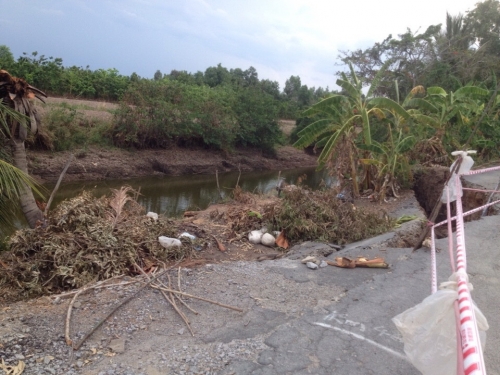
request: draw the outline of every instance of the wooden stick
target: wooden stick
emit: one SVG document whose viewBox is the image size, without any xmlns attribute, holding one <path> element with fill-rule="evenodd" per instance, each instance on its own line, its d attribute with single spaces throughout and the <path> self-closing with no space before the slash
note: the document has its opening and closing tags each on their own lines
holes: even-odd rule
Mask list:
<svg viewBox="0 0 500 375">
<path fill-rule="evenodd" d="M 138 288 L 135 292 L 115 306 L 111 311 L 92 328 L 81 340 L 73 349 L 78 350 L 83 344 L 102 324 L 115 312 L 122 306 L 129 302 L 131 300 L 141 291 L 169 270 L 164 270 L 156 275 L 156 276 L 148 280 L 142 287 Z"/>
<path fill-rule="evenodd" d="M 185 307 L 196 315 L 199 315 L 199 313 L 195 310 L 190 307 L 179 295 L 175 294 L 174 295 Z M 181 268 L 179 265 L 178 272 L 178 289 L 181 293 L 182 292 L 181 287 Z"/>
<path fill-rule="evenodd" d="M 234 310 L 239 312 L 243 312 L 244 310 L 237 307 L 232 306 L 223 304 L 215 301 L 196 296 L 186 293 L 162 287 L 159 285 L 155 284 L 151 284 L 151 287 L 156 288 L 154 289 L 162 290 L 174 293 L 190 298 L 192 298 L 200 300 L 207 302 L 226 308 Z"/>
<path fill-rule="evenodd" d="M 236 187 L 240 186 L 239 185 L 239 181 L 241 176 L 241 171 L 240 164 L 238 164 L 238 169 L 239 173 L 238 178 L 236 184 L 235 188 Z"/>
<path fill-rule="evenodd" d="M 183 320 L 187 326 L 193 336 L 195 335 L 194 334 L 190 326 L 189 320 L 187 318 L 180 309 L 176 305 L 174 296 L 171 292 L 170 294 L 170 298 L 168 297 L 164 291 L 160 290 L 160 291 L 164 297 L 170 304 Z M 134 261 L 134 266 L 149 280 L 150 278 L 140 266 L 135 262 Z M 167 272 L 167 276 L 169 281 L 169 286 L 171 289 L 171 281 L 170 276 Z"/>
<path fill-rule="evenodd" d="M 170 296 L 169 303 L 170 301 L 173 307 L 179 315 L 184 321 L 192 335 L 194 338 L 194 334 L 191 328 L 190 323 L 188 319 L 185 315 L 177 306 L 175 301 L 176 301 L 175 295 L 171 292 L 169 292 Z M 169 288 L 172 289 L 170 276 L 167 272 L 167 276 L 169 284 Z M 165 292 L 161 291 L 163 295 L 163 293 Z"/>
<path fill-rule="evenodd" d="M 178 289 L 181 293 L 182 290 L 181 289 L 181 268 L 179 265 L 178 270 L 177 277 Z"/>
<path fill-rule="evenodd" d="M 52 203 L 54 197 L 59 188 L 63 178 L 65 175 L 75 155 L 71 154 L 69 159 L 60 175 L 55 187 L 54 187 L 44 211 L 44 215 L 48 215 L 47 214 Z"/>
<path fill-rule="evenodd" d="M 70 335 L 70 322 L 72 311 L 73 306 L 76 299 L 80 294 L 89 289 L 90 288 L 83 288 L 85 289 L 80 289 L 73 297 L 68 307 L 66 319 L 65 324 L 65 337 L 66 343 L 69 347 L 73 345 L 73 340 L 71 340 Z"/>
<path fill-rule="evenodd" d="M 194 334 L 187 319 L 183 314 L 177 307 L 175 304 L 175 302 L 169 298 L 163 290 L 160 290 L 160 291 L 164 297 L 171 305 L 174 309 L 184 321 L 189 330 L 192 335 L 193 337 L 194 335 Z"/>
<path fill-rule="evenodd" d="M 74 295 L 68 307 L 66 319 L 65 324 L 65 338 L 67 345 L 72 346 L 73 342 L 70 337 L 70 324 L 72 309 L 77 297 L 87 291 L 93 289 L 101 288 L 109 286 L 109 284 L 103 285 L 102 284 L 116 277 L 116 276 L 109 279 L 103 280 L 92 286 L 87 285 L 83 288 L 79 289 Z M 117 284 L 120 285 L 122 284 Z"/>
<path fill-rule="evenodd" d="M 220 200 L 222 201 L 223 199 L 219 184 L 218 174 L 218 170 L 216 168 L 216 179 L 217 187 L 219 195 Z"/>
<path fill-rule="evenodd" d="M 139 282 L 138 278 L 137 280 L 130 281 L 119 283 L 112 284 L 98 285 L 94 286 L 88 289 L 99 289 L 109 287 L 119 286 L 123 286 Z M 75 290 L 75 291 L 63 293 L 61 294 L 49 296 L 53 299 L 60 298 L 67 298 L 72 296 L 81 291 L 79 290 Z M 109 282 L 110 279 L 105 280 Z"/>
</svg>

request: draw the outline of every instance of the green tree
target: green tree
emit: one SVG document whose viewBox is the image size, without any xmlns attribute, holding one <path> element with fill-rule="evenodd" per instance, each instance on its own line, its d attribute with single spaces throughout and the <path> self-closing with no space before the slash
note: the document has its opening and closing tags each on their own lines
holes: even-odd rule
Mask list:
<svg viewBox="0 0 500 375">
<path fill-rule="evenodd" d="M 4 45 L 0 45 L 0 69 L 10 71 L 13 66 L 15 62 L 14 58 L 11 52 L 10 48 Z"/>
<path fill-rule="evenodd" d="M 154 77 L 153 77 L 155 81 L 161 81 L 159 80 L 163 79 L 163 75 L 160 70 L 158 70 L 154 73 Z"/>
<path fill-rule="evenodd" d="M 219 63 L 216 67 L 211 67 L 207 68 L 204 74 L 204 83 L 211 87 L 215 87 L 227 83 L 229 83 L 230 79 L 230 74 L 228 70 Z"/>
<path fill-rule="evenodd" d="M 236 140 L 236 145 L 255 147 L 269 153 L 274 153 L 274 148 L 281 136 L 281 132 L 278 122 L 278 103 L 271 95 L 264 92 L 257 87 L 249 87 L 244 89 L 240 88 L 235 90 L 235 101 L 233 108 L 239 127 Z"/>
<path fill-rule="evenodd" d="M 435 43 L 442 25 L 431 25 L 422 33 L 416 33 L 409 30 L 395 38 L 391 35 L 381 42 L 365 50 L 341 51 L 339 57 L 344 64 L 352 64 L 357 75 L 363 82 L 372 82 L 383 66 L 386 66 L 384 74 L 380 77 L 374 94 L 396 98 L 394 83 L 396 79 L 399 83 L 398 88 L 402 97 L 406 96 L 412 88 L 422 83 L 428 72 L 431 62 L 435 60 Z M 342 71 L 337 73 L 341 75 Z"/>
<path fill-rule="evenodd" d="M 477 38 L 480 48 L 484 48 L 489 51 L 489 54 L 500 58 L 500 1 L 496 0 L 484 0 L 486 1 L 476 3 L 476 8 L 467 13 L 467 24 L 471 27 L 474 32 L 474 36 Z"/>
</svg>

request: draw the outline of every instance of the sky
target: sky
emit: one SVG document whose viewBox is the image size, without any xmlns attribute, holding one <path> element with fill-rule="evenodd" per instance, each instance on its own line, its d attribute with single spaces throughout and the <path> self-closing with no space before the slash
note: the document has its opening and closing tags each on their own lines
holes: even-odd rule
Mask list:
<svg viewBox="0 0 500 375">
<path fill-rule="evenodd" d="M 157 70 L 167 74 L 174 69 L 194 73 L 219 64 L 229 69 L 240 68 L 244 70 L 252 66 L 256 68 L 260 79 L 268 79 L 279 82 L 282 90 L 286 81 L 291 75 L 300 76 L 303 85 L 335 88 L 336 72 L 343 69 L 338 60 L 339 50 L 352 50 L 371 47 L 375 42 L 380 42 L 390 34 L 394 36 L 404 33 L 408 29 L 424 32 L 429 25 L 445 24 L 446 12 L 456 15 L 473 9 L 477 0 L 282 0 L 6 0 L 0 0 L 0 45 L 9 46 L 16 60 L 24 52 L 63 58 L 63 66 L 89 66 L 91 70 L 116 68 L 124 76 L 135 72 L 142 77 L 151 78 Z"/>
</svg>

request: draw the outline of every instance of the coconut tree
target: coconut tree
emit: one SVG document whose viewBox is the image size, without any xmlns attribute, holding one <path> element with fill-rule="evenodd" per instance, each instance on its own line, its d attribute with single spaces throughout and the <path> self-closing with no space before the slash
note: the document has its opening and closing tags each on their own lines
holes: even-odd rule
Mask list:
<svg viewBox="0 0 500 375">
<path fill-rule="evenodd" d="M 27 220 L 30 227 L 34 228 L 38 222 L 43 221 L 43 213 L 38 207 L 34 197 L 30 180 L 25 178 L 28 173 L 26 152 L 25 147 L 25 142 L 28 132 L 28 128 L 35 135 L 38 129 L 39 119 L 32 100 L 36 97 L 43 101 L 41 96 L 46 96 L 43 92 L 29 85 L 25 80 L 11 76 L 6 70 L 0 70 L 0 100 L 2 103 L 1 121 L 3 126 L 3 134 L 9 138 L 12 146 L 12 155 L 13 165 L 25 175 L 21 175 L 15 170 L 6 166 L 0 179 L 4 179 L 4 182 L 9 182 L 7 186 L 11 187 L 10 191 L 19 197 L 21 208 Z M 6 173 L 7 169 L 11 171 L 11 174 Z M 15 185 L 17 189 L 11 189 Z M 6 191 L 1 190 L 4 195 Z"/>
</svg>

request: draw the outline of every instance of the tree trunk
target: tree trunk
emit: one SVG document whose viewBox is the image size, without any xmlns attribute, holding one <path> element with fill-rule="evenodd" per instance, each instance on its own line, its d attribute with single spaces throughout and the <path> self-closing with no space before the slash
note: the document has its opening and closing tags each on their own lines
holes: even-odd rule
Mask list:
<svg viewBox="0 0 500 375">
<path fill-rule="evenodd" d="M 32 191 L 30 187 L 23 183 L 24 186 L 20 187 L 21 192 L 20 201 L 21 207 L 30 227 L 34 229 L 38 221 L 43 221 L 44 217 L 42 212 L 37 205 Z M 28 174 L 27 159 L 24 142 L 25 141 L 13 140 L 13 161 L 15 166 L 19 169 Z"/>
</svg>

